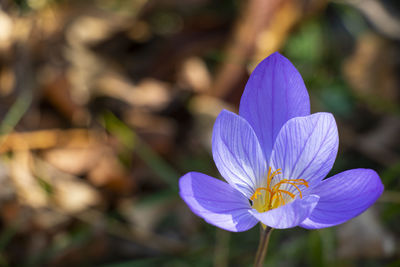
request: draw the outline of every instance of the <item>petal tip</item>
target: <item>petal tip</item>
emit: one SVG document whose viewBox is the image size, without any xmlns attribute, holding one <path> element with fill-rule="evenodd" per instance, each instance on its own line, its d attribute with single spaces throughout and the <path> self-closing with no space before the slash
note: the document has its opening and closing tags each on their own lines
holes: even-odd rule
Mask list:
<svg viewBox="0 0 400 267">
<path fill-rule="evenodd" d="M 267 58 L 272 59 L 274 58 L 279 59 L 289 60 L 279 52 L 277 51 L 276 51 L 272 53 L 266 58 L 269 59 Z"/>
</svg>

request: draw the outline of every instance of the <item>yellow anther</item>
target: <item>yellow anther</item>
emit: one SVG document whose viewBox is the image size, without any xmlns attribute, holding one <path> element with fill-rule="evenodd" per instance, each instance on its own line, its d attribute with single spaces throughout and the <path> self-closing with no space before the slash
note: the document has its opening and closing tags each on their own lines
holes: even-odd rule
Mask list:
<svg viewBox="0 0 400 267">
<path fill-rule="evenodd" d="M 253 195 L 251 197 L 253 207 L 260 212 L 264 212 L 278 207 L 287 204 L 283 195 L 284 194 L 288 195 L 290 198 L 295 199 L 296 195 L 292 192 L 280 188 L 282 185 L 287 184 L 292 186 L 296 189 L 298 193 L 300 198 L 302 198 L 302 193 L 299 187 L 301 185 L 308 187 L 309 186 L 307 181 L 303 179 L 283 179 L 278 182 L 273 186 L 271 188 L 271 183 L 273 178 L 277 175 L 282 174 L 281 169 L 278 169 L 271 173 L 272 169 L 273 168 L 269 167 L 267 175 L 267 187 L 263 187 L 257 188 Z"/>
</svg>

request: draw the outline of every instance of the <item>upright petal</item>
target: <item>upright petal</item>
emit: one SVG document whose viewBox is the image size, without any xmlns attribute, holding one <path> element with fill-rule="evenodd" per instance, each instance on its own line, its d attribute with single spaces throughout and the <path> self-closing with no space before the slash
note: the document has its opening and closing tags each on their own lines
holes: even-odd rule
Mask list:
<svg viewBox="0 0 400 267">
<path fill-rule="evenodd" d="M 323 228 L 340 224 L 360 214 L 370 207 L 379 197 L 382 193 L 384 188 L 382 183 L 378 175 L 375 171 L 368 169 L 353 169 L 338 174 L 321 182 L 321 183 L 311 191 L 320 196 L 320 200 L 310 216 L 299 226 L 310 229 Z"/>
<path fill-rule="evenodd" d="M 253 130 L 246 120 L 239 116 L 229 111 L 223 110 L 216 120 L 213 131 L 212 146 L 213 157 L 217 167 L 221 174 L 229 184 L 249 198 L 260 185 L 266 176 L 266 162 L 256 136 Z"/>
<path fill-rule="evenodd" d="M 180 195 L 194 213 L 201 217 L 209 223 L 226 230 L 231 231 L 238 232 L 247 230 L 253 227 L 258 221 L 248 212 L 251 208 L 248 199 L 228 184 L 222 181 L 200 173 L 192 172 L 182 176 L 179 182 Z"/>
<path fill-rule="evenodd" d="M 315 195 L 309 195 L 301 199 L 299 197 L 290 203 L 275 209 L 262 213 L 260 213 L 253 209 L 249 211 L 253 216 L 264 224 L 273 228 L 281 229 L 290 228 L 297 226 L 308 217 L 309 217 L 313 210 L 316 206 L 318 202 L 319 197 Z"/>
<path fill-rule="evenodd" d="M 252 73 L 248 81 L 241 99 L 239 114 L 247 120 L 255 131 L 264 153 L 266 159 L 269 159 L 276 138 L 282 126 L 290 119 L 294 117 L 309 115 L 310 111 L 309 95 L 302 78 L 300 74 L 288 59 L 278 53 L 274 53 L 260 63 Z"/>
<path fill-rule="evenodd" d="M 307 195 L 310 189 L 325 177 L 331 169 L 335 160 L 338 148 L 338 136 L 336 123 L 332 115 L 328 113 L 317 113 L 304 117 L 300 117 L 289 120 L 282 128 L 275 142 L 271 158 L 270 166 L 275 169 L 280 168 L 282 173 L 275 178 L 274 184 L 281 179 L 305 179 L 309 184 L 309 189 L 300 184 L 299 188 L 303 191 L 303 195 Z M 297 194 L 298 192 L 295 187 L 285 183 L 285 189 Z"/>
</svg>

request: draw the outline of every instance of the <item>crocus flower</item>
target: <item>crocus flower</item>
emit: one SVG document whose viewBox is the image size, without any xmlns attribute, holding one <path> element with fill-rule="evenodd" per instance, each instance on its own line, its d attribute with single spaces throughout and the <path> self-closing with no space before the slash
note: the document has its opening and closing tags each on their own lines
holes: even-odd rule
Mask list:
<svg viewBox="0 0 400 267">
<path fill-rule="evenodd" d="M 217 118 L 213 129 L 212 150 L 214 161 L 225 182 L 201 173 L 191 172 L 181 177 L 179 183 L 180 195 L 194 213 L 201 217 L 209 223 L 226 230 L 237 232 L 248 230 L 259 222 L 265 226 L 282 229 L 298 226 L 310 229 L 329 227 L 340 224 L 362 213 L 376 201 L 383 191 L 383 186 L 379 177 L 375 171 L 368 169 L 352 169 L 324 179 L 333 166 L 338 151 L 338 134 L 335 120 L 331 113 L 320 113 L 310 114 L 309 96 L 301 76 L 289 60 L 278 53 L 274 53 L 260 63 L 252 73 L 246 86 L 240 102 L 239 115 L 223 109 Z"/>
</svg>

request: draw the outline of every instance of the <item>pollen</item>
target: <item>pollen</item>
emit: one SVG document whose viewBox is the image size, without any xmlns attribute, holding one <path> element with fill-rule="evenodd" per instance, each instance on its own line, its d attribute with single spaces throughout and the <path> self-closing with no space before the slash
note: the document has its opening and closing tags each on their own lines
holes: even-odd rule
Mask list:
<svg viewBox="0 0 400 267">
<path fill-rule="evenodd" d="M 303 197 L 302 192 L 299 186 L 303 185 L 304 186 L 309 187 L 308 182 L 303 179 L 283 179 L 276 183 L 272 186 L 271 184 L 273 179 L 276 175 L 282 174 L 281 169 L 278 169 L 271 173 L 272 169 L 273 168 L 269 167 L 267 178 L 267 183 L 266 187 L 261 187 L 257 188 L 253 195 L 252 195 L 250 199 L 252 202 L 252 207 L 259 212 L 264 212 L 273 209 L 277 208 L 287 203 L 296 198 L 296 191 L 301 199 Z"/>
</svg>

